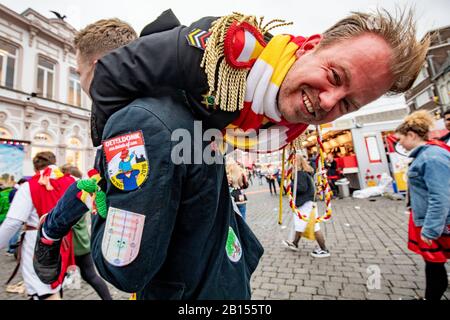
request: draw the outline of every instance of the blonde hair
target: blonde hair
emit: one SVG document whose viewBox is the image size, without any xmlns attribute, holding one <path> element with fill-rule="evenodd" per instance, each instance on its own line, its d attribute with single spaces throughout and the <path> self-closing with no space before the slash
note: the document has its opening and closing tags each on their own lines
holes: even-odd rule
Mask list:
<svg viewBox="0 0 450 320">
<path fill-rule="evenodd" d="M 76 34 L 74 41 L 75 48 L 78 49 L 81 55 L 86 58 L 91 58 L 95 56 L 103 55 L 110 51 L 126 45 L 136 39 L 137 35 L 135 31 L 128 23 L 116 18 L 110 19 L 103 19 L 90 24 Z"/>
<path fill-rule="evenodd" d="M 392 15 L 385 9 L 379 9 L 373 13 L 368 13 L 354 12 L 349 16 L 341 20 L 323 33 L 323 38 L 319 45 L 319 48 L 329 46 L 344 39 L 348 39 L 368 33 L 377 35 L 385 40 L 392 50 L 392 54 L 390 64 L 390 70 L 393 77 L 393 84 L 387 94 L 395 94 L 407 91 L 412 85 L 420 71 L 424 62 L 430 43 L 430 37 L 428 34 L 421 42 L 416 39 L 416 31 L 414 15 L 412 9 L 406 10 L 398 10 L 398 18 Z"/>
<path fill-rule="evenodd" d="M 310 173 L 313 173 L 314 171 L 314 170 L 304 158 L 302 155 L 296 155 L 297 167 L 298 170 L 303 171 Z"/>
<path fill-rule="evenodd" d="M 236 163 L 231 163 L 226 165 L 226 170 L 228 178 L 231 180 L 231 185 L 235 188 L 242 188 L 245 183 L 244 184 L 245 175 L 245 171 Z"/>
<path fill-rule="evenodd" d="M 407 116 L 404 120 L 404 122 L 397 127 L 396 132 L 405 135 L 411 131 L 417 134 L 422 140 L 427 140 L 430 129 L 434 123 L 434 119 L 427 111 L 423 110 L 421 111 L 417 111 Z"/>
</svg>

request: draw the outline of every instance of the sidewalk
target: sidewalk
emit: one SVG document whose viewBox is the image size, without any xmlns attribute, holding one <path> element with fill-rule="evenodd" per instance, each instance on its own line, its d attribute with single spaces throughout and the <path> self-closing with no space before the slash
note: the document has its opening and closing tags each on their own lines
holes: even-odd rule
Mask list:
<svg viewBox="0 0 450 320">
<path fill-rule="evenodd" d="M 332 201 L 333 213 L 332 220 L 321 225 L 332 257 L 318 259 L 311 257 L 310 253 L 315 247 L 315 242 L 302 239 L 299 245 L 300 252 L 293 252 L 284 247 L 281 243 L 291 232 L 292 213 L 285 196 L 283 203 L 283 225 L 278 225 L 278 210 L 279 196 L 271 196 L 266 183 L 262 186 L 256 185 L 248 189 L 247 219 L 249 224 L 265 248 L 265 253 L 252 278 L 253 299 L 302 299 L 313 300 L 334 299 L 411 299 L 417 295 L 423 296 L 425 283 L 424 278 L 424 264 L 421 257 L 408 251 L 406 245 L 408 216 L 405 212 L 403 201 L 390 200 L 379 197 L 374 202 L 367 200 L 358 200 L 350 198 Z M 64 299 L 99 300 L 98 296 L 90 286 L 83 282 L 80 290 L 67 289 L 64 293 Z M 0 254 L 0 282 L 4 284 L 15 265 L 13 258 L 5 256 L 4 249 Z M 16 300 L 27 298 L 16 294 L 5 293 L 5 285 L 1 286 L 0 299 Z M 374 279 L 376 270 L 380 271 L 379 289 L 368 289 L 367 282 L 369 278 Z M 114 299 L 128 299 L 130 294 L 121 292 L 110 285 L 111 292 Z M 19 273 L 12 283 L 17 283 L 21 278 Z M 450 289 L 446 291 L 445 299 L 450 299 Z M 447 263 L 447 271 L 450 272 L 450 265 Z M 377 281 L 372 282 L 376 287 Z"/>
</svg>

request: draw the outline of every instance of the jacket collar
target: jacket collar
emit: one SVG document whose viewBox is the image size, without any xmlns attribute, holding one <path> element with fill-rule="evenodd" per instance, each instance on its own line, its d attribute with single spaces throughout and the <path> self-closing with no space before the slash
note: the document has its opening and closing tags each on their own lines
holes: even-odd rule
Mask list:
<svg viewBox="0 0 450 320">
<path fill-rule="evenodd" d="M 424 150 L 430 146 L 428 145 L 424 144 L 426 145 L 421 145 L 413 149 L 410 153 L 409 157 L 411 158 L 415 158 Z"/>
</svg>

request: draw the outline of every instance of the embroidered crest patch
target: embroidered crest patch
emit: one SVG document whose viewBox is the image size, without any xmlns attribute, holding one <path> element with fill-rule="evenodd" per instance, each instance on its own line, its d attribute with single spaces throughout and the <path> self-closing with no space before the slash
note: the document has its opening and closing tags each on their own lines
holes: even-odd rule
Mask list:
<svg viewBox="0 0 450 320">
<path fill-rule="evenodd" d="M 107 140 L 102 143 L 106 158 L 108 171 L 108 176 L 113 185 L 120 190 L 128 191 L 135 190 L 144 183 L 148 176 L 149 168 L 142 131 L 137 131 L 131 133 L 112 138 Z"/>
<path fill-rule="evenodd" d="M 242 255 L 242 248 L 238 238 L 235 233 L 233 229 L 229 227 L 228 235 L 226 245 L 226 252 L 229 259 L 233 262 L 238 262 L 240 259 Z"/>
<path fill-rule="evenodd" d="M 133 261 L 137 256 L 139 252 L 143 230 L 145 219 L 144 215 L 123 210 L 116 208 L 110 207 L 108 213 L 102 241 L 102 253 L 105 259 L 111 264 L 119 267 L 127 265 Z"/>
<path fill-rule="evenodd" d="M 187 41 L 189 45 L 204 50 L 206 47 L 206 43 L 212 32 L 208 32 L 200 29 L 194 29 L 187 35 L 186 36 Z"/>
</svg>

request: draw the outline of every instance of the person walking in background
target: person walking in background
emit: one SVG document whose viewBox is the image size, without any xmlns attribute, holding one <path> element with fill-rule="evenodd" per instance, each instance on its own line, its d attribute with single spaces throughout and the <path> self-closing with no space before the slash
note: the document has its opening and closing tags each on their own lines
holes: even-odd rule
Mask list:
<svg viewBox="0 0 450 320">
<path fill-rule="evenodd" d="M 74 251 L 75 260 L 75 264 L 79 267 L 81 278 L 87 282 L 95 290 L 102 300 L 112 300 L 109 290 L 104 280 L 100 278 L 95 269 L 91 254 L 90 237 L 87 222 L 87 213 L 72 227 Z M 68 174 L 78 180 L 82 178 L 82 173 L 78 168 L 70 164 L 66 164 L 60 168 L 64 174 Z"/>
<path fill-rule="evenodd" d="M 440 300 L 448 286 L 448 279 L 445 264 L 450 256 L 450 147 L 441 141 L 428 141 L 428 135 L 434 119 L 425 111 L 417 111 L 406 117 L 404 121 L 396 130 L 396 135 L 400 143 L 406 150 L 411 151 L 409 155 L 413 160 L 408 169 L 408 196 L 407 205 L 410 210 L 408 241 L 408 248 L 414 252 L 421 255 L 425 262 L 425 275 L 426 283 L 425 300 Z"/>
<path fill-rule="evenodd" d="M 316 171 L 317 167 L 316 163 L 318 155 L 318 154 L 315 150 L 311 155 L 309 163 L 312 168 L 313 168 L 314 172 Z"/>
<path fill-rule="evenodd" d="M 450 106 L 444 113 L 443 118 L 444 116 L 444 123 L 446 128 L 449 132 L 443 136 L 438 139 L 443 142 L 450 146 Z"/>
<path fill-rule="evenodd" d="M 243 219 L 246 220 L 246 209 L 247 197 L 244 191 L 244 189 L 248 188 L 248 183 L 246 177 L 245 172 L 239 165 L 235 163 L 230 163 L 232 164 L 227 165 L 227 173 L 230 189 L 230 193 L 232 198 L 236 204 L 240 212 Z"/>
<path fill-rule="evenodd" d="M 327 171 L 328 182 L 332 191 L 333 191 L 333 196 L 337 196 L 338 192 L 335 182 L 338 178 L 337 173 L 337 163 L 335 159 L 334 160 L 334 156 L 331 152 L 329 153 L 328 153 L 324 163 L 324 165 Z"/>
<path fill-rule="evenodd" d="M 245 169 L 244 168 L 245 172 L 246 176 L 247 176 L 247 180 L 249 181 L 252 186 L 253 184 L 253 170 Z"/>
<path fill-rule="evenodd" d="M 263 177 L 262 170 L 261 168 L 257 168 L 256 170 L 256 174 L 258 178 L 259 182 L 259 185 L 262 185 L 263 184 L 262 177 Z"/>
<path fill-rule="evenodd" d="M 267 182 L 269 185 L 269 187 L 271 195 L 274 194 L 276 195 L 277 194 L 276 190 L 275 179 L 275 172 L 273 169 L 271 164 L 269 164 L 267 168 L 266 178 Z M 272 190 L 273 187 L 273 192 Z"/>
<path fill-rule="evenodd" d="M 25 222 L 25 231 L 18 249 L 20 258 L 18 266 L 14 271 L 8 282 L 12 280 L 19 266 L 21 270 L 27 293 L 31 300 L 60 300 L 62 297 L 60 293 L 62 284 L 68 265 L 74 264 L 73 257 L 72 235 L 70 232 L 64 239 L 65 244 L 59 253 L 63 254 L 61 271 L 56 280 L 50 284 L 44 284 L 38 277 L 34 269 L 32 260 L 36 241 L 37 228 L 39 224 L 39 218 L 53 208 L 57 201 L 71 184 L 75 182 L 74 178 L 63 175 L 59 169 L 55 166 L 56 160 L 55 156 L 52 152 L 46 151 L 37 154 L 33 159 L 33 164 L 36 174 L 27 182 L 23 183 L 16 193 L 4 223 L 0 227 L 0 248 L 6 247 L 11 238 L 22 226 Z"/>
<path fill-rule="evenodd" d="M 314 170 L 301 155 L 296 155 L 296 161 L 298 165 L 296 194 L 295 205 L 306 216 L 310 217 L 312 211 L 316 193 L 313 178 Z M 294 214 L 294 223 L 295 233 L 294 240 L 283 240 L 282 243 L 291 250 L 295 251 L 299 251 L 298 244 L 306 228 L 308 223 L 300 218 L 295 212 Z M 324 236 L 320 229 L 320 223 L 315 223 L 314 228 L 314 235 L 319 247 L 315 249 L 311 252 L 311 256 L 318 258 L 329 257 L 330 253 L 325 244 Z M 317 208 L 315 213 L 317 219 Z"/>
<path fill-rule="evenodd" d="M 16 233 L 10 240 L 8 246 L 7 253 L 11 255 L 16 255 L 17 253 L 17 248 L 20 236 L 22 229 L 20 228 Z M 9 203 L 11 204 L 17 191 L 23 183 L 27 182 L 29 180 L 25 178 L 21 178 L 17 183 L 12 190 L 9 195 Z"/>
</svg>

